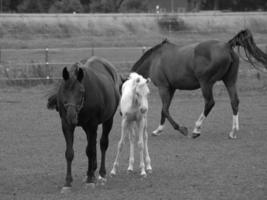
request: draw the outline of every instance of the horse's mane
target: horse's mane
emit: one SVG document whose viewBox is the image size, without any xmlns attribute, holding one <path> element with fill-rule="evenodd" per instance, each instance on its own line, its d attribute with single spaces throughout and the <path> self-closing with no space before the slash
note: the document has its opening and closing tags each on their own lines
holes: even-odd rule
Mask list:
<svg viewBox="0 0 267 200">
<path fill-rule="evenodd" d="M 166 39 L 165 38 L 162 42 L 157 45 L 156 45 L 145 52 L 142 56 L 133 66 L 131 70 L 133 72 L 137 70 L 138 68 L 147 58 L 148 57 L 156 50 L 162 47 L 165 43 L 169 43 L 170 42 Z"/>
<path fill-rule="evenodd" d="M 240 47 L 240 46 L 244 48 L 245 53 L 248 60 L 252 65 L 255 69 L 258 69 L 254 64 L 251 58 L 252 57 L 254 57 L 257 61 L 261 62 L 266 69 L 267 69 L 267 54 L 266 54 L 259 48 L 257 46 L 255 42 L 252 34 L 250 30 L 248 29 L 244 29 L 239 32 L 231 39 L 227 42 L 231 48 L 234 48 L 235 46 Z"/>
</svg>

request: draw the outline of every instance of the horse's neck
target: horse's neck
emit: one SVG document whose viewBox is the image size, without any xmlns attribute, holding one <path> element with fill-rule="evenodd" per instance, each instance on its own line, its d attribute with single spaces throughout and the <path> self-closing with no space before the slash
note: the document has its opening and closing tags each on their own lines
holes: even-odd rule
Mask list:
<svg viewBox="0 0 267 200">
<path fill-rule="evenodd" d="M 149 77 L 149 73 L 151 68 L 152 62 L 157 52 L 154 52 L 146 58 L 138 67 L 136 70 L 137 73 L 142 75 L 144 78 L 148 78 Z"/>
</svg>

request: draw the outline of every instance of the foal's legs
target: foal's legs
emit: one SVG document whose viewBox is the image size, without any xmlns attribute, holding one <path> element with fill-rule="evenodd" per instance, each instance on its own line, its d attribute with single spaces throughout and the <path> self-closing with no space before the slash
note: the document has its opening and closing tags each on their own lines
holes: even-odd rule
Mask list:
<svg viewBox="0 0 267 200">
<path fill-rule="evenodd" d="M 127 128 L 128 124 L 126 119 L 123 115 L 123 117 L 121 125 L 122 129 L 121 130 L 121 137 L 118 143 L 117 152 L 115 160 L 113 164 L 113 167 L 110 173 L 112 175 L 116 175 L 118 166 L 119 164 L 119 154 L 121 153 L 124 143 L 125 137 L 125 133 L 127 130 Z"/>
<path fill-rule="evenodd" d="M 186 136 L 188 133 L 188 131 L 186 127 L 181 127 L 174 121 L 169 112 L 169 107 L 175 91 L 175 89 L 168 88 L 164 87 L 159 87 L 161 88 L 158 88 L 162 103 L 161 120 L 159 127 L 155 130 L 153 131 L 153 135 L 159 135 L 159 134 L 163 129 L 164 124 L 166 117 L 173 127 L 175 129 L 179 131 L 184 135 Z"/>
<path fill-rule="evenodd" d="M 239 129 L 238 111 L 239 101 L 238 95 L 237 93 L 236 84 L 230 84 L 224 81 L 226 87 L 230 98 L 233 114 L 233 120 L 232 129 L 230 133 L 229 134 L 229 138 L 232 139 L 236 139 L 237 137 L 236 133 Z"/>
<path fill-rule="evenodd" d="M 130 149 L 129 164 L 128 169 L 126 169 L 130 172 L 133 171 L 134 157 L 134 149 L 135 137 L 135 133 L 134 129 L 133 124 L 129 127 L 129 137 Z"/>
<path fill-rule="evenodd" d="M 145 125 L 144 130 L 143 134 L 144 132 L 144 144 L 145 156 L 146 166 L 146 170 L 150 173 L 152 173 L 151 161 L 148 150 L 148 140 L 147 125 L 147 120 L 145 120 Z"/>
<path fill-rule="evenodd" d="M 67 168 L 65 182 L 64 186 L 61 191 L 63 193 L 68 191 L 71 187 L 71 183 L 73 180 L 72 175 L 72 171 L 71 166 L 74 156 L 73 144 L 74 136 L 74 126 L 73 126 L 66 124 L 62 119 L 62 128 L 64 135 L 66 143 L 66 147 L 65 156 L 67 164 Z"/>
<path fill-rule="evenodd" d="M 106 174 L 105 159 L 106 151 L 108 147 L 109 143 L 109 134 L 113 124 L 113 116 L 111 119 L 103 123 L 103 128 L 102 135 L 100 140 L 101 158 L 101 164 L 99 174 L 99 179 L 102 183 L 103 185 L 106 181 Z"/>
<path fill-rule="evenodd" d="M 204 120 L 208 115 L 215 104 L 215 102 L 213 96 L 213 90 L 212 92 L 213 87 L 213 83 L 208 83 L 210 84 L 204 83 L 206 84 L 201 84 L 201 90 L 204 98 L 205 104 L 204 108 L 204 112 L 202 113 L 201 114 L 195 124 L 195 127 L 193 131 L 192 138 L 196 138 L 200 136 L 202 124 Z"/>
<path fill-rule="evenodd" d="M 143 118 L 138 121 L 137 122 L 137 128 L 139 136 L 138 143 L 138 145 L 140 153 L 140 162 L 141 176 L 146 176 L 145 166 L 144 161 L 144 141 L 143 137 L 145 124 L 145 118 L 141 117 Z"/>
</svg>

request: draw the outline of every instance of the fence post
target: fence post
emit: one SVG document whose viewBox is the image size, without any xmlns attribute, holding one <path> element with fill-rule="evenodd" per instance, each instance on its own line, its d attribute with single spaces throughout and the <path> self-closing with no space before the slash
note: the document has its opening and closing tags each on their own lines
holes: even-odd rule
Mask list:
<svg viewBox="0 0 267 200">
<path fill-rule="evenodd" d="M 45 63 L 46 71 L 45 69 L 46 73 L 46 79 L 47 79 L 51 78 L 49 76 L 49 59 L 48 61 L 49 57 L 48 59 L 48 53 L 49 49 L 47 47 L 45 50 Z"/>
<path fill-rule="evenodd" d="M 2 62 L 2 50 L 0 46 L 0 65 Z"/>
</svg>

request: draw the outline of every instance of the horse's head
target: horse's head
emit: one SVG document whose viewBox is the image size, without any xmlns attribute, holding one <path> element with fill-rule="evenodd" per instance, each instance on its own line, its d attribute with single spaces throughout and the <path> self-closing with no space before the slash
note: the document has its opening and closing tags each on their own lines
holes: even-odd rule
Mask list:
<svg viewBox="0 0 267 200">
<path fill-rule="evenodd" d="M 141 113 L 145 113 L 148 109 L 148 99 L 147 97 L 150 91 L 148 85 L 149 81 L 150 83 L 150 78 L 146 79 L 142 76 L 136 73 L 131 73 L 129 79 L 133 79 L 134 83 L 134 94 L 133 103 L 138 106 L 139 106 L 139 111 L 140 109 Z"/>
<path fill-rule="evenodd" d="M 85 89 L 82 83 L 82 80 L 84 76 L 84 72 L 81 68 L 77 67 L 71 72 L 69 72 L 66 66 L 63 70 L 62 74 L 64 82 L 63 83 L 61 93 L 61 103 L 66 113 L 66 116 L 67 122 L 73 125 L 77 125 L 78 121 L 78 115 L 81 109 L 83 108 L 84 104 L 85 93 Z"/>
</svg>

